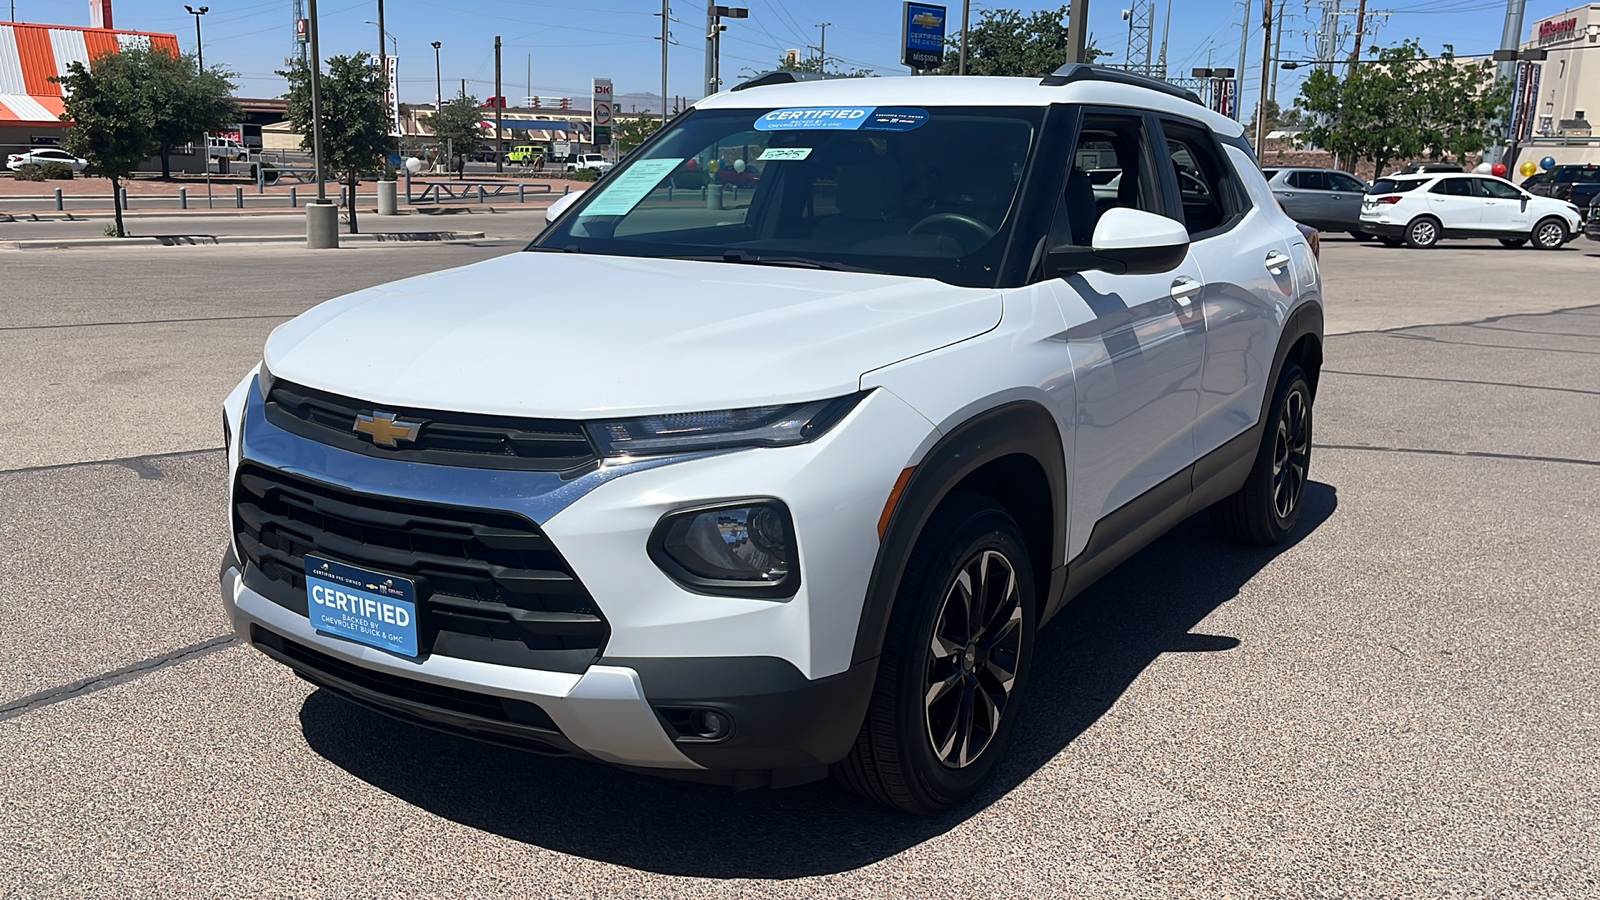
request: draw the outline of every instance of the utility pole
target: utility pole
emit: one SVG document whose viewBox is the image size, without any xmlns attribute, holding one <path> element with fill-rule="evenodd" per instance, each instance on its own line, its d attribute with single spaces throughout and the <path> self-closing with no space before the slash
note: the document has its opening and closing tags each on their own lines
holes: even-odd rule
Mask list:
<svg viewBox="0 0 1600 900">
<path fill-rule="evenodd" d="M 1067 63 L 1086 63 L 1086 47 L 1088 0 L 1075 0 L 1069 5 L 1068 16 L 1068 50 Z"/>
<path fill-rule="evenodd" d="M 704 75 L 702 83 L 702 96 L 708 96 L 716 92 L 715 58 L 717 50 L 716 41 L 719 24 L 716 12 L 716 0 L 707 0 L 705 35 L 706 45 L 704 67 Z"/>
<path fill-rule="evenodd" d="M 1276 19 L 1275 37 L 1272 55 L 1273 59 L 1281 59 L 1281 45 L 1284 23 L 1286 16 L 1285 12 L 1280 9 Z M 1278 78 L 1278 67 L 1273 67 L 1271 74 L 1270 99 L 1276 104 L 1276 89 Z"/>
<path fill-rule="evenodd" d="M 662 0 L 661 19 L 661 34 L 659 39 L 661 43 L 661 122 L 663 126 L 667 120 L 668 60 L 668 48 L 670 41 L 670 34 L 669 30 L 670 16 L 669 0 Z"/>
<path fill-rule="evenodd" d="M 1242 111 L 1243 90 L 1247 60 L 1247 49 L 1250 27 L 1251 0 L 1244 0 L 1244 14 L 1241 24 L 1241 40 L 1238 63 L 1236 70 L 1235 89 L 1233 107 L 1233 116 L 1236 121 L 1243 122 Z"/>
<path fill-rule="evenodd" d="M 834 23 L 828 22 L 818 24 L 821 34 L 818 47 L 819 55 L 820 69 L 821 73 L 826 74 L 827 69 L 826 42 L 826 29 Z"/>
<path fill-rule="evenodd" d="M 970 9 L 970 0 L 963 0 L 962 21 L 959 48 L 958 75 L 966 75 L 967 49 Z"/>
<path fill-rule="evenodd" d="M 1520 44 L 1526 0 L 1507 0 L 1505 19 L 1499 49 L 1506 50 L 1518 50 Z M 1496 73 L 1497 79 L 1504 79 L 1515 85 L 1518 64 L 1513 60 L 1498 62 Z"/>
<path fill-rule="evenodd" d="M 1258 161 L 1265 155 L 1266 121 L 1266 104 L 1268 100 L 1268 81 L 1272 55 L 1273 15 L 1272 0 L 1263 0 L 1263 39 L 1260 87 L 1256 115 L 1256 130 L 1255 150 Z"/>
<path fill-rule="evenodd" d="M 502 37 L 496 34 L 494 43 L 495 57 L 495 125 L 494 148 L 497 173 L 503 173 L 502 131 L 504 103 L 502 92 Z"/>
<path fill-rule="evenodd" d="M 1354 39 L 1354 47 L 1351 55 L 1350 70 L 1347 77 L 1353 76 L 1360 60 L 1364 33 L 1366 14 L 1366 0 L 1359 0 Z"/>
<path fill-rule="evenodd" d="M 377 26 L 379 33 L 378 52 L 379 62 L 379 70 L 387 80 L 387 52 L 386 47 L 387 33 L 385 27 L 385 17 L 384 0 L 377 0 Z M 390 85 L 389 89 L 394 90 L 396 86 Z"/>
</svg>

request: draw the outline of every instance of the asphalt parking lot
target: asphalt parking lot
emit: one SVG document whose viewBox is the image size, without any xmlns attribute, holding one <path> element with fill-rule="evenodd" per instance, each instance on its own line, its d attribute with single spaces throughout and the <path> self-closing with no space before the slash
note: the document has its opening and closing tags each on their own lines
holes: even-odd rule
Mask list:
<svg viewBox="0 0 1600 900">
<path fill-rule="evenodd" d="M 216 569 L 227 531 L 219 404 L 276 325 L 317 302 L 367 285 L 514 251 L 513 240 L 309 253 L 293 247 L 186 247 L 0 255 L 0 762 L 0 897 L 205 897 L 574 896 L 1591 897 L 1600 894 L 1600 562 L 1600 244 L 1581 240 L 1554 254 L 1465 241 L 1419 252 L 1329 238 L 1323 247 L 1329 330 L 1306 515 L 1289 547 L 1253 552 L 1221 543 L 1202 516 L 1186 522 L 1081 598 L 1041 634 L 1029 700 L 996 785 L 959 814 L 918 821 L 866 806 L 830 784 L 738 794 L 483 746 L 393 722 L 318 691 L 229 637 L 217 597 Z"/>
</svg>

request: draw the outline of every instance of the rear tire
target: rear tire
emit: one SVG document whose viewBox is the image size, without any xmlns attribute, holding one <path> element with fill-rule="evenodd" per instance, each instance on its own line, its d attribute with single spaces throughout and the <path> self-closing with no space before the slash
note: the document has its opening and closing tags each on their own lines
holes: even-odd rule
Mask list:
<svg viewBox="0 0 1600 900">
<path fill-rule="evenodd" d="M 1214 526 L 1232 540 L 1249 545 L 1266 546 L 1281 542 L 1295 527 L 1302 507 L 1305 487 L 1308 479 L 1312 438 L 1312 394 L 1305 374 L 1297 364 L 1289 363 L 1280 376 L 1268 414 L 1261 444 L 1254 464 L 1243 486 L 1235 493 L 1213 505 L 1210 514 Z"/>
<path fill-rule="evenodd" d="M 1508 248 L 1520 248 L 1529 241 L 1525 238 L 1515 238 L 1513 239 L 1498 239 L 1501 244 Z"/>
<path fill-rule="evenodd" d="M 913 549 L 895 599 L 866 719 L 851 752 L 832 769 L 837 781 L 860 795 L 913 814 L 932 814 L 958 807 L 976 794 L 987 781 L 1008 740 L 1026 682 L 1038 613 L 1031 566 L 1023 536 L 1008 512 L 987 498 L 954 493 L 935 511 Z"/>
<path fill-rule="evenodd" d="M 1549 217 L 1538 222 L 1534 228 L 1532 235 L 1533 242 L 1536 247 L 1543 250 L 1559 250 L 1569 239 L 1569 234 L 1566 223 L 1555 217 Z"/>
<path fill-rule="evenodd" d="M 1440 239 L 1440 225 L 1438 221 L 1430 216 L 1419 216 L 1407 225 L 1405 233 L 1405 241 L 1408 246 L 1418 249 L 1428 249 L 1434 247 Z"/>
<path fill-rule="evenodd" d="M 1391 248 L 1397 248 L 1402 246 L 1403 241 L 1397 238 L 1379 237 L 1378 239 L 1383 246 Z"/>
</svg>

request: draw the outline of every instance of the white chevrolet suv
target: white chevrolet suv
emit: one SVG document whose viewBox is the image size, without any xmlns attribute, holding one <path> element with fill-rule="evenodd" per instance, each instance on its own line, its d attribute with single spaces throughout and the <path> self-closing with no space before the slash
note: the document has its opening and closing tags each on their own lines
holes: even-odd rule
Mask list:
<svg viewBox="0 0 1600 900">
<path fill-rule="evenodd" d="M 1583 220 L 1578 207 L 1568 202 L 1532 194 L 1506 180 L 1483 174 L 1428 174 L 1394 175 L 1376 180 L 1366 191 L 1361 203 L 1360 226 L 1363 231 L 1376 236 L 1385 244 L 1398 247 L 1402 242 L 1413 248 L 1431 248 L 1444 238 L 1494 238 L 1507 247 L 1520 247 L 1531 241 L 1538 249 L 1555 250 L 1583 231 Z"/>
<path fill-rule="evenodd" d="M 1222 531 L 1249 544 L 1280 542 L 1296 525 L 1307 477 L 1324 325 L 1316 246 L 1275 203 L 1238 126 L 1168 84 L 1074 65 L 1040 81 L 984 77 L 847 79 L 784 84 L 778 75 L 707 98 L 650 139 L 602 184 L 565 204 L 527 251 L 358 292 L 321 305 L 273 332 L 260 365 L 226 400 L 233 539 L 220 573 L 224 604 L 240 637 L 325 690 L 417 724 L 529 749 L 741 786 L 799 784 L 830 772 L 863 795 L 914 813 L 944 810 L 971 798 L 994 768 L 1019 714 L 1038 629 L 1095 580 L 1182 519 L 1207 508 Z M 739 190 L 703 177 L 726 167 L 751 176 Z M 1096 194 L 1089 170 L 1117 169 L 1115 192 Z"/>
</svg>

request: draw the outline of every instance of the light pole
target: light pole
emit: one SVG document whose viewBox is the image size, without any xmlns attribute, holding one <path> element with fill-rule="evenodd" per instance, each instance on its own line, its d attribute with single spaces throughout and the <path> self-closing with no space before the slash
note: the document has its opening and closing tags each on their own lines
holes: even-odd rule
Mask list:
<svg viewBox="0 0 1600 900">
<path fill-rule="evenodd" d="M 203 46 L 201 34 L 201 17 L 208 12 L 209 7 L 201 5 L 198 9 L 185 4 L 186 11 L 195 17 L 197 58 L 197 64 L 200 71 L 204 72 L 203 59 Z"/>
<path fill-rule="evenodd" d="M 748 18 L 749 12 L 748 8 L 720 6 L 713 3 L 708 8 L 709 32 L 707 36 L 708 47 L 706 96 L 720 91 L 720 35 L 727 27 L 721 23 L 721 18 Z"/>
<path fill-rule="evenodd" d="M 442 110 L 442 81 L 440 73 L 440 51 L 442 44 L 440 41 L 432 41 L 431 46 L 435 49 L 436 59 L 436 115 Z"/>
<path fill-rule="evenodd" d="M 398 42 L 396 37 L 389 33 L 383 31 L 383 36 L 386 37 L 393 49 L 393 55 L 397 57 L 400 55 L 398 51 Z M 370 20 L 364 20 L 363 24 L 377 25 L 377 23 Z M 384 65 L 384 59 L 380 48 L 380 66 Z"/>
<path fill-rule="evenodd" d="M 329 202 L 326 194 L 321 111 L 319 27 L 317 0 L 308 0 L 308 27 L 311 63 L 310 68 L 310 82 L 314 168 L 317 185 L 317 200 L 307 206 L 307 249 L 338 248 L 338 218 L 337 207 Z"/>
</svg>

